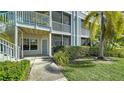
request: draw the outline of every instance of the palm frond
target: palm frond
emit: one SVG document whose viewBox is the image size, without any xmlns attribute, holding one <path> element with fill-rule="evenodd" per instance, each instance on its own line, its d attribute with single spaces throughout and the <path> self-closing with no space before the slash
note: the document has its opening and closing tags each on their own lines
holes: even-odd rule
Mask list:
<svg viewBox="0 0 124 93">
<path fill-rule="evenodd" d="M 83 27 L 85 27 L 86 28 L 89 23 L 90 22 L 92 18 L 97 16 L 97 12 L 95 11 L 93 11 L 89 13 L 84 19 Z"/>
<path fill-rule="evenodd" d="M 99 24 L 97 24 L 99 20 L 99 16 L 96 16 L 93 21 L 90 28 L 90 36 L 91 40 L 95 40 L 95 36 L 96 36 L 98 29 L 97 31 L 98 25 Z"/>
</svg>

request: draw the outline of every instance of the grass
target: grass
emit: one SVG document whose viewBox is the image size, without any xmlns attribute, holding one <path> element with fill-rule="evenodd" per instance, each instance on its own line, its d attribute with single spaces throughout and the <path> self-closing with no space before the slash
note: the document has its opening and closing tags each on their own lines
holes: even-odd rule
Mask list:
<svg viewBox="0 0 124 93">
<path fill-rule="evenodd" d="M 106 63 L 108 62 L 104 61 L 106 62 L 102 61 L 84 60 L 76 63 L 70 64 L 69 64 L 66 66 L 64 66 L 64 70 L 63 72 L 66 78 L 70 81 L 119 81 L 124 80 L 124 58 L 113 58 L 112 57 L 113 61 Z"/>
</svg>

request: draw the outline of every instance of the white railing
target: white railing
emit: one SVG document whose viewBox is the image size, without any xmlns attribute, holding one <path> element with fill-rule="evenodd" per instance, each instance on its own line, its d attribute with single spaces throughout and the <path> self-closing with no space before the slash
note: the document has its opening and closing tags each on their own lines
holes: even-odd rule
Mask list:
<svg viewBox="0 0 124 93">
<path fill-rule="evenodd" d="M 15 44 L 12 43 L 0 37 L 0 60 L 3 60 L 1 61 L 6 60 L 15 60 L 16 59 L 15 50 L 15 46 L 16 48 Z M 18 58 L 17 59 L 21 58 L 20 57 L 20 52 L 19 54 L 20 49 L 18 46 L 18 55 L 17 53 Z"/>
<path fill-rule="evenodd" d="M 71 26 L 66 24 L 63 24 L 63 30 L 64 32 L 68 32 L 71 33 Z"/>
<path fill-rule="evenodd" d="M 84 28 L 82 28 L 81 33 L 81 35 L 88 37 L 89 37 L 89 30 L 88 30 Z"/>
<path fill-rule="evenodd" d="M 62 32 L 62 23 L 57 22 L 53 21 L 52 22 L 52 28 L 53 30 Z"/>
<path fill-rule="evenodd" d="M 0 13 L 0 17 L 3 23 L 4 22 L 6 24 L 14 24 L 16 22 L 14 21 L 15 13 L 13 12 L 6 12 L 4 13 Z"/>
<path fill-rule="evenodd" d="M 61 32 L 66 32 L 70 33 L 71 31 L 71 26 L 66 24 L 64 24 L 54 21 L 52 21 L 52 26 L 53 30 Z"/>
<path fill-rule="evenodd" d="M 16 21 L 15 20 L 15 16 L 17 13 L 16 20 L 17 18 L 17 23 L 22 24 L 29 25 L 40 26 L 49 27 L 49 15 L 46 15 L 41 13 L 29 11 L 19 11 L 15 12 L 11 11 L 13 12 L 10 11 L 5 13 L 0 13 L 0 19 L 1 17 L 4 21 L 4 23 L 14 25 Z"/>
<path fill-rule="evenodd" d="M 17 22 L 20 23 L 24 24 L 33 25 L 40 26 L 49 27 L 49 16 L 41 13 L 28 11 L 17 11 Z"/>
</svg>

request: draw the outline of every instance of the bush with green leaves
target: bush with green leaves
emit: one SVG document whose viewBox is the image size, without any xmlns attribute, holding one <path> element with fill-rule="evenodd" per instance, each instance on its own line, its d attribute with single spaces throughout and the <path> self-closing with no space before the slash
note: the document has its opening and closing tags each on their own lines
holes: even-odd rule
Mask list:
<svg viewBox="0 0 124 93">
<path fill-rule="evenodd" d="M 23 61 L 12 62 L 10 61 L 0 62 L 0 80 L 3 81 L 12 81 L 25 80 L 27 76 L 27 74 L 30 68 L 30 61 L 26 60 L 21 60 Z"/>
<path fill-rule="evenodd" d="M 117 48 L 111 49 L 105 48 L 104 52 L 104 56 L 109 57 L 124 57 L 124 48 L 123 47 L 121 48 Z M 91 47 L 90 46 L 89 55 L 92 56 L 98 56 L 99 48 L 95 46 Z"/>
<path fill-rule="evenodd" d="M 89 56 L 98 56 L 99 49 L 98 46 L 93 46 L 92 47 L 91 46 L 89 50 L 88 53 L 89 51 Z"/>
<path fill-rule="evenodd" d="M 57 46 L 52 48 L 52 52 L 53 54 L 59 51 L 65 51 L 66 47 L 67 46 Z"/>
<path fill-rule="evenodd" d="M 69 63 L 69 59 L 68 54 L 65 53 L 67 52 L 59 51 L 55 53 L 53 57 L 53 61 L 54 60 L 56 64 L 64 66 L 62 65 L 65 65 Z"/>
<path fill-rule="evenodd" d="M 67 51 L 65 52 L 69 55 L 69 59 L 72 60 L 84 57 L 89 55 L 89 47 L 87 46 L 69 46 L 71 47 L 66 47 L 65 51 Z"/>
<path fill-rule="evenodd" d="M 90 47 L 86 46 L 70 46 L 66 47 L 62 46 L 63 47 L 59 47 L 55 48 L 55 52 L 53 58 L 56 63 L 56 64 L 61 65 L 62 65 L 62 66 L 72 62 L 76 59 L 85 57 L 89 56 L 87 57 L 92 56 L 98 56 L 99 49 L 98 46 L 94 46 Z M 111 57 L 124 57 L 124 48 L 120 48 L 116 49 L 111 49 L 113 50 L 109 49 L 105 49 L 104 53 L 106 53 L 103 55 Z"/>
<path fill-rule="evenodd" d="M 89 55 L 88 51 L 89 53 L 89 47 L 87 46 L 60 46 L 62 47 L 58 46 L 60 47 L 56 47 L 54 51 L 55 52 L 53 58 L 55 62 L 59 65 L 64 65 L 70 63 L 68 62 L 72 62 L 72 60 L 84 57 Z"/>
<path fill-rule="evenodd" d="M 106 50 L 105 52 L 105 56 L 116 57 L 122 57 L 123 59 L 124 55 L 124 48 L 114 48 L 116 49 Z"/>
</svg>

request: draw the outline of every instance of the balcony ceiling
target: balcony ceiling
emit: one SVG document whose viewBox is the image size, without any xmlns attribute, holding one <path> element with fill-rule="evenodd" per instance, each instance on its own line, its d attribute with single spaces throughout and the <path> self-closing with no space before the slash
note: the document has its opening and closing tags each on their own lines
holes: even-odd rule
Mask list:
<svg viewBox="0 0 124 93">
<path fill-rule="evenodd" d="M 19 27 L 20 32 L 21 31 L 23 31 L 24 34 L 32 34 L 35 35 L 33 34 L 38 35 L 46 35 L 50 33 L 48 31 L 40 30 L 32 29 Z"/>
</svg>

